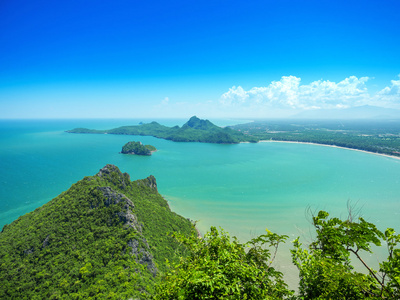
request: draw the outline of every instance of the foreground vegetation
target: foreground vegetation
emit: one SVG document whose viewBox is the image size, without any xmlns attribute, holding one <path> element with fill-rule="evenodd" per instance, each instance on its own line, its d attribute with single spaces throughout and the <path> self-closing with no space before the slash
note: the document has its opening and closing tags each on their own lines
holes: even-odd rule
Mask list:
<svg viewBox="0 0 400 300">
<path fill-rule="evenodd" d="M 313 224 L 316 230 L 316 240 L 304 249 L 298 238 L 293 242 L 295 248 L 291 251 L 293 262 L 299 270 L 299 280 L 298 295 L 294 295 L 294 291 L 289 290 L 282 278 L 283 274 L 271 266 L 279 245 L 286 240 L 288 236 L 275 234 L 267 230 L 267 234 L 258 237 L 244 244 L 239 243 L 235 238 L 231 239 L 227 233 L 213 228 L 200 240 L 194 236 L 190 238 L 177 234 L 177 238 L 189 248 L 190 254 L 164 274 L 162 283 L 157 287 L 156 299 L 350 299 L 400 299 L 400 250 L 398 246 L 400 235 L 395 234 L 394 230 L 389 228 L 383 233 L 378 230 L 374 224 L 367 222 L 363 219 L 353 220 L 351 214 L 347 221 L 329 217 L 328 212 L 320 211 L 313 219 Z M 381 263 L 379 271 L 374 270 L 366 264 L 362 257 L 370 253 L 371 245 L 381 246 L 382 242 L 388 249 L 388 259 Z M 354 270 L 351 255 L 365 266 L 365 272 L 361 273 Z"/>
<path fill-rule="evenodd" d="M 258 142 L 258 139 L 227 127 L 223 128 L 217 126 L 207 120 L 202 120 L 194 116 L 181 127 L 177 126 L 171 127 L 163 126 L 156 122 L 152 122 L 147 124 L 143 124 L 136 126 L 125 126 L 108 130 L 97 130 L 82 128 L 76 128 L 66 132 L 73 133 L 107 134 L 132 135 L 151 136 L 177 142 L 200 142 L 209 143 L 232 144 L 243 142 Z"/>
<path fill-rule="evenodd" d="M 254 239 L 245 244 L 241 244 L 236 238 L 230 239 L 229 235 L 224 230 L 219 231 L 214 227 L 200 240 L 193 235 L 189 238 L 182 235 L 176 235 L 177 239 L 187 246 L 190 254 L 184 258 L 168 272 L 164 274 L 162 283 L 157 288 L 155 299 L 272 299 L 285 299 L 293 297 L 294 292 L 289 290 L 282 278 L 283 274 L 271 266 L 273 259 L 269 250 L 263 246 L 269 246 L 277 250 L 279 243 L 284 242 L 288 236 L 281 236 L 269 232 Z"/>
<path fill-rule="evenodd" d="M 340 121 L 336 120 L 271 120 L 267 121 L 258 121 L 251 123 L 237 125 L 230 127 L 261 140 L 286 141 L 291 141 L 332 145 L 343 147 L 396 156 L 400 156 L 400 120 L 344 120 Z"/>
</svg>

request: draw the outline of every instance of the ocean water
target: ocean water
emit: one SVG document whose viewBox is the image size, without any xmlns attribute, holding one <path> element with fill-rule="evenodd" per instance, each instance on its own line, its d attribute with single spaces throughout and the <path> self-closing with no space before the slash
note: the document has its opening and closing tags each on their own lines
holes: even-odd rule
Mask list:
<svg viewBox="0 0 400 300">
<path fill-rule="evenodd" d="M 65 130 L 80 127 L 107 129 L 125 125 L 133 125 L 151 120 L 19 120 L 9 121 L 1 120 L 0 128 L 0 227 L 37 208 L 69 188 L 72 184 L 86 176 L 94 175 L 106 164 L 115 164 L 124 172 L 128 172 L 132 180 L 154 175 L 157 180 L 159 192 L 167 199 L 172 209 L 185 217 L 198 221 L 197 226 L 203 233 L 213 226 L 220 226 L 243 241 L 269 230 L 290 236 L 289 241 L 300 235 L 305 244 L 311 237 L 310 213 L 323 209 L 338 217 L 347 217 L 347 203 L 354 206 L 356 211 L 368 221 L 375 223 L 381 231 L 390 226 L 400 232 L 400 160 L 356 151 L 313 145 L 267 142 L 254 144 L 222 145 L 199 143 L 178 143 L 150 137 L 103 135 L 69 134 Z M 149 157 L 123 155 L 119 153 L 126 142 L 134 140 L 153 145 L 159 150 Z M 280 263 L 283 268 L 290 263 L 289 242 L 283 249 Z M 183 124 L 186 120 L 156 120 L 169 126 Z M 210 120 L 219 125 L 237 124 L 240 120 Z"/>
</svg>

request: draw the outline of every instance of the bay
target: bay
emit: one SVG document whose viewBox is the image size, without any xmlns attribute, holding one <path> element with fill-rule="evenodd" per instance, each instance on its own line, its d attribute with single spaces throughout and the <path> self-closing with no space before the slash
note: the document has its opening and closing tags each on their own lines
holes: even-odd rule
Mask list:
<svg viewBox="0 0 400 300">
<path fill-rule="evenodd" d="M 107 129 L 125 125 L 132 125 L 153 120 L 120 120 L 0 120 L 0 227 L 37 208 L 69 188 L 72 184 L 86 176 L 94 175 L 106 164 L 115 164 L 124 172 L 129 173 L 132 180 L 139 179 L 152 175 L 156 177 L 159 191 L 167 200 L 174 211 L 197 222 L 197 227 L 203 233 L 213 226 L 220 226 L 243 241 L 264 232 L 266 228 L 276 233 L 290 235 L 290 240 L 300 235 L 304 242 L 311 239 L 310 213 L 323 209 L 338 217 L 347 218 L 347 203 L 351 203 L 359 214 L 382 230 L 390 226 L 400 232 L 400 160 L 351 150 L 314 145 L 268 142 L 253 144 L 222 145 L 199 143 L 178 143 L 150 137 L 108 135 L 68 134 L 65 130 L 80 127 Z M 150 157 L 120 155 L 121 148 L 127 141 L 138 141 L 155 146 L 158 150 Z M 284 268 L 290 261 L 289 242 L 284 248 L 280 265 Z M 181 125 L 187 120 L 155 120 L 167 126 Z M 241 120 L 210 120 L 219 125 L 237 124 Z"/>
</svg>

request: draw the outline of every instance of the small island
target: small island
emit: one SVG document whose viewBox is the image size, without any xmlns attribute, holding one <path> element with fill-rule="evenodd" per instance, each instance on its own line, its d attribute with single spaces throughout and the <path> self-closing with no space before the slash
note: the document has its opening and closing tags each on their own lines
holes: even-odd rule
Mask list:
<svg viewBox="0 0 400 300">
<path fill-rule="evenodd" d="M 151 145 L 144 145 L 139 141 L 137 142 L 133 141 L 132 141 L 127 143 L 122 147 L 122 149 L 121 153 L 125 154 L 142 155 L 149 156 L 158 149 Z"/>
</svg>

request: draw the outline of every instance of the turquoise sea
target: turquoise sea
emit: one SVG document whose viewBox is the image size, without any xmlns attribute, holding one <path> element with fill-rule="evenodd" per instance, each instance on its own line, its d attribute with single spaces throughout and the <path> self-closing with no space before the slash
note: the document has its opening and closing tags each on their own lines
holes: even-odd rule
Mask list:
<svg viewBox="0 0 400 300">
<path fill-rule="evenodd" d="M 157 180 L 159 192 L 168 200 L 171 208 L 178 213 L 197 222 L 198 227 L 203 234 L 211 226 L 220 226 L 243 241 L 269 230 L 294 237 L 301 236 L 304 242 L 310 239 L 311 228 L 309 211 L 326 210 L 333 215 L 345 218 L 349 201 L 365 219 L 376 224 L 382 230 L 389 226 L 400 232 L 400 160 L 356 151 L 314 145 L 268 142 L 254 144 L 222 145 L 198 143 L 177 143 L 151 137 L 69 134 L 65 130 L 80 127 L 107 129 L 125 125 L 132 125 L 153 120 L 0 120 L 0 227 L 37 208 L 69 188 L 72 184 L 86 176 L 94 175 L 106 164 L 115 164 L 124 172 L 129 173 L 132 180 L 154 175 Z M 154 145 L 159 150 L 150 157 L 120 155 L 121 148 L 125 143 L 132 140 Z M 155 120 L 167 126 L 183 124 L 186 120 L 170 120 Z M 240 123 L 239 120 L 210 120 L 221 126 Z M 289 254 L 286 250 L 281 261 L 290 262 Z"/>
</svg>

